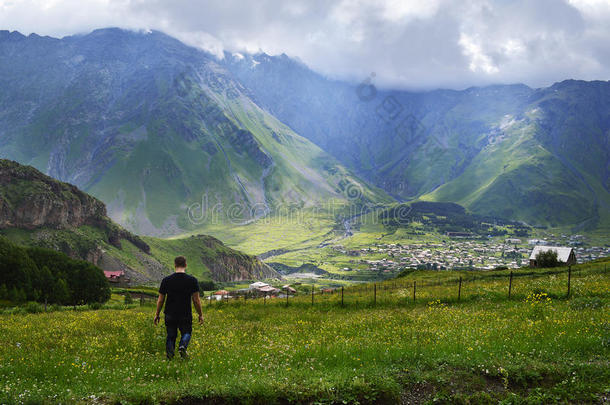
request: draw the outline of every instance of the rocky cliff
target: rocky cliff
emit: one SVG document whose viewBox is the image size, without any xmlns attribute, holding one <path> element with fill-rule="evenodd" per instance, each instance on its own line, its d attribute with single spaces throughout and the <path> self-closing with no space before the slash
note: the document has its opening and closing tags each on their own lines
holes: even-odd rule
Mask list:
<svg viewBox="0 0 610 405">
<path fill-rule="evenodd" d="M 281 275 L 272 268 L 263 262 L 253 257 L 246 261 L 241 260 L 237 257 L 229 255 L 223 255 L 216 260 L 205 263 L 210 270 L 212 277 L 215 281 L 236 281 L 252 279 L 258 279 L 281 278 Z"/>
<path fill-rule="evenodd" d="M 97 224 L 106 217 L 106 208 L 102 202 L 82 192 L 72 185 L 57 181 L 28 166 L 24 166 L 9 160 L 0 160 L 0 228 L 15 227 L 29 229 L 45 226 L 57 229 Z"/>
<path fill-rule="evenodd" d="M 56 180 L 29 166 L 25 166 L 10 160 L 0 159 L 0 228 L 16 228 L 33 230 L 39 228 L 66 229 L 73 229 L 85 225 L 89 225 L 98 228 L 104 232 L 108 243 L 120 248 L 122 239 L 129 241 L 146 253 L 150 253 L 150 247 L 140 238 L 115 224 L 107 217 L 105 204 L 80 190 L 76 186 Z"/>
</svg>

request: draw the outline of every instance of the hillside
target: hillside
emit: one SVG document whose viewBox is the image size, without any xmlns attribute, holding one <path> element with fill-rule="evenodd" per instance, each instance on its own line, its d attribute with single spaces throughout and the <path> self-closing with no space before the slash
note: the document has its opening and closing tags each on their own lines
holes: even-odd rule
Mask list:
<svg viewBox="0 0 610 405">
<path fill-rule="evenodd" d="M 462 90 L 439 90 L 423 92 L 370 88 L 371 78 L 360 83 L 348 83 L 328 79 L 313 72 L 304 65 L 287 57 L 262 54 L 233 56 L 225 54 L 226 65 L 254 95 L 256 100 L 278 118 L 334 156 L 365 179 L 401 200 L 420 199 L 458 203 L 479 214 L 525 221 L 533 225 L 576 225 L 578 230 L 609 229 L 610 225 L 610 115 L 610 82 L 565 81 L 547 88 L 533 89 L 523 85 L 492 86 Z"/>
<path fill-rule="evenodd" d="M 143 239 L 122 228 L 107 217 L 105 205 L 72 185 L 55 180 L 28 166 L 24 166 L 12 161 L 0 160 L 0 203 L 1 211 L 0 234 L 22 245 L 44 247 L 63 252 L 72 257 L 86 260 L 105 270 L 124 270 L 134 284 L 158 281 L 172 270 L 173 257 L 180 254 L 185 255 L 189 262 L 189 272 L 201 279 L 220 281 L 232 281 L 246 279 L 277 278 L 279 274 L 256 258 L 224 246 L 222 242 L 212 237 L 203 235 L 183 239 L 165 240 L 149 237 Z"/>
<path fill-rule="evenodd" d="M 442 235 L 446 235 L 451 233 L 464 234 L 474 237 L 483 237 L 507 235 L 509 229 L 516 236 L 528 236 L 531 228 L 517 222 L 482 216 L 467 211 L 461 206 L 454 203 L 421 201 L 408 204 L 399 204 L 379 213 L 380 222 L 391 229 L 398 227 L 410 227 L 415 223 L 429 232 L 432 231 Z"/>
<path fill-rule="evenodd" d="M 368 186 L 313 143 L 298 135 L 254 102 L 249 91 L 215 58 L 156 31 L 145 33 L 111 28 L 59 39 L 3 31 L 0 38 L 0 155 L 31 165 L 56 178 L 74 184 L 107 204 L 109 217 L 131 231 L 151 236 L 174 235 L 196 229 L 205 223 L 243 223 L 289 206 L 304 207 L 319 205 L 333 199 L 345 202 L 391 201 L 384 193 Z M 346 189 L 356 189 L 356 195 L 346 193 Z"/>
</svg>

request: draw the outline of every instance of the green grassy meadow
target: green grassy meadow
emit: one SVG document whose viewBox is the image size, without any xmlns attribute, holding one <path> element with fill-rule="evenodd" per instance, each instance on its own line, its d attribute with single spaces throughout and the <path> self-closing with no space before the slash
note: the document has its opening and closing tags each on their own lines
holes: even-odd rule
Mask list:
<svg viewBox="0 0 610 405">
<path fill-rule="evenodd" d="M 394 280 L 345 288 L 342 306 L 340 289 L 333 294 L 314 295 L 314 306 L 308 293 L 288 299 L 259 299 L 204 303 L 204 326 L 195 325 L 188 360 L 177 359 L 169 363 L 164 357 L 164 327 L 152 325 L 153 306 L 122 305 L 115 294 L 105 309 L 93 310 L 82 309 L 33 314 L 0 313 L 0 403 L 286 403 L 502 403 L 507 404 L 604 403 L 610 394 L 610 275 L 605 268 L 610 262 L 605 260 L 574 267 L 571 279 L 571 298 L 566 299 L 567 277 L 565 270 L 541 270 L 514 277 L 510 301 L 507 297 L 507 272 L 470 273 L 414 271 Z M 458 302 L 456 278 L 461 276 L 464 280 Z M 417 281 L 416 301 L 412 296 L 412 281 Z"/>
</svg>

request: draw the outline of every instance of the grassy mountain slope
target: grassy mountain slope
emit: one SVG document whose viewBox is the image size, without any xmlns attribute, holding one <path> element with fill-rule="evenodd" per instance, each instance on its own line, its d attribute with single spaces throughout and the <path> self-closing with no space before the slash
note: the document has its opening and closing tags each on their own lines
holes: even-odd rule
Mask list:
<svg viewBox="0 0 610 405">
<path fill-rule="evenodd" d="M 0 160 L 0 205 L 2 212 L 0 226 L 0 234 L 21 245 L 50 248 L 93 263 L 105 270 L 124 270 L 132 280 L 133 284 L 155 282 L 172 271 L 173 258 L 178 255 L 186 255 L 189 265 L 189 272 L 203 280 L 228 281 L 279 277 L 276 272 L 256 258 L 227 247 L 218 239 L 204 235 L 166 240 L 150 237 L 140 238 L 112 222 L 106 215 L 106 209 L 103 203 L 68 184 L 57 181 L 28 166 L 24 166 L 12 161 Z"/>
<path fill-rule="evenodd" d="M 366 82 L 353 84 L 330 80 L 314 73 L 305 66 L 283 55 L 274 57 L 263 54 L 235 56 L 226 54 L 226 65 L 254 95 L 256 100 L 281 120 L 332 154 L 367 180 L 402 200 L 417 199 L 456 202 L 480 214 L 500 216 L 526 221 L 531 224 L 573 226 L 580 230 L 602 230 L 610 228 L 609 182 L 610 140 L 610 82 L 565 81 L 544 89 L 532 89 L 523 85 L 491 86 L 460 91 L 440 90 L 425 92 L 394 91 L 381 89 L 366 93 Z"/>
<path fill-rule="evenodd" d="M 342 191 L 342 184 L 348 183 L 359 190 L 358 200 L 389 200 L 384 193 L 368 186 L 341 166 L 336 160 L 306 139 L 299 136 L 254 103 L 243 86 L 213 57 L 158 32 L 140 33 L 105 28 L 86 35 L 55 39 L 11 33 L 0 37 L 0 83 L 5 90 L 0 98 L 0 155 L 30 164 L 59 179 L 73 183 L 107 203 L 110 217 L 131 230 L 148 235 L 175 235 L 212 221 L 241 223 L 264 215 L 275 207 L 286 205 L 308 206 L 334 199 L 351 202 Z"/>
<path fill-rule="evenodd" d="M 606 94 L 610 94 L 610 87 L 604 83 L 568 83 L 555 85 L 551 90 L 539 90 L 533 96 L 526 113 L 519 118 L 504 122 L 497 129 L 498 134 L 473 160 L 463 173 L 455 179 L 422 198 L 443 201 L 455 201 L 483 214 L 494 214 L 509 218 L 522 219 L 532 223 L 555 226 L 569 224 L 575 225 L 581 229 L 603 229 L 610 223 L 608 199 L 608 169 L 599 162 L 608 161 L 610 153 L 605 145 L 608 141 L 608 132 L 604 133 L 604 123 L 608 120 L 606 112 L 601 115 L 585 113 L 593 107 L 586 108 L 580 104 L 589 105 L 596 96 L 589 93 L 592 87 L 601 87 L 599 104 L 610 103 Z M 565 87 L 572 90 L 577 87 L 576 94 L 566 94 Z"/>
<path fill-rule="evenodd" d="M 588 189 L 579 179 L 568 171 L 557 158 L 534 140 L 535 129 L 531 123 L 516 123 L 504 132 L 504 138 L 485 147 L 474 159 L 461 175 L 450 182 L 443 185 L 430 194 L 424 195 L 422 199 L 437 201 L 453 201 L 468 207 L 478 213 L 525 220 L 537 224 L 549 224 L 555 226 L 564 223 L 576 224 L 592 218 L 596 213 L 596 206 L 582 197 L 588 195 Z"/>
</svg>

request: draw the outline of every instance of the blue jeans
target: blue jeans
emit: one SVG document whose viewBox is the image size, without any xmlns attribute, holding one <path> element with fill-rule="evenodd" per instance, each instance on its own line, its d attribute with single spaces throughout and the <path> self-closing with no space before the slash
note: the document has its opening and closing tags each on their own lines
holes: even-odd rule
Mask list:
<svg viewBox="0 0 610 405">
<path fill-rule="evenodd" d="M 179 347 L 187 348 L 191 337 L 192 329 L 192 318 L 184 319 L 174 319 L 165 315 L 165 323 L 167 335 L 166 344 L 166 353 L 168 358 L 173 358 L 175 350 L 175 346 L 178 330 L 180 330 L 181 336 Z"/>
</svg>

